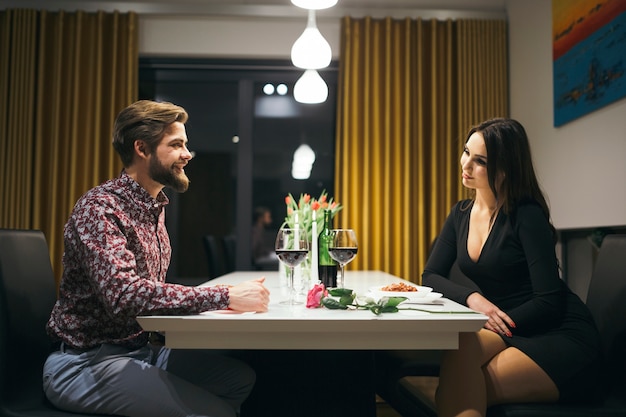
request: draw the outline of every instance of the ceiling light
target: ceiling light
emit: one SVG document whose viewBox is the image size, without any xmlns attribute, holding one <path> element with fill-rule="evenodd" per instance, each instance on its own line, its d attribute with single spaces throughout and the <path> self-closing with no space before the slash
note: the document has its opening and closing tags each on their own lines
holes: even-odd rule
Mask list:
<svg viewBox="0 0 626 417">
<path fill-rule="evenodd" d="M 296 150 L 293 155 L 292 168 L 292 177 L 295 179 L 308 179 L 311 173 L 313 164 L 315 160 L 315 153 L 309 145 L 305 144 L 301 144 Z"/>
<path fill-rule="evenodd" d="M 276 87 L 276 91 L 278 95 L 286 95 L 288 91 L 288 87 L 284 84 L 280 84 Z"/>
<path fill-rule="evenodd" d="M 332 53 L 330 45 L 322 35 L 316 25 L 315 14 L 315 10 L 309 10 L 308 15 L 307 25 L 303 33 L 294 43 L 291 50 L 291 57 L 293 64 L 297 67 L 307 69 L 318 69 L 327 67 L 330 63 L 332 58 Z"/>
<path fill-rule="evenodd" d="M 294 153 L 293 158 L 294 163 L 299 163 L 312 165 L 316 158 L 315 153 L 309 145 L 305 144 L 301 144 Z"/>
<path fill-rule="evenodd" d="M 291 0 L 292 4 L 293 4 L 299 7 L 311 10 L 314 9 L 318 10 L 320 9 L 324 9 L 332 7 L 337 4 L 338 0 Z"/>
<path fill-rule="evenodd" d="M 273 85 L 268 83 L 269 84 L 265 84 L 263 88 L 263 92 L 267 95 L 272 95 L 274 92 L 274 87 Z"/>
<path fill-rule="evenodd" d="M 294 97 L 297 102 L 309 104 L 322 103 L 328 98 L 328 87 L 316 70 L 306 70 L 302 76 L 297 81 L 294 87 Z"/>
<path fill-rule="evenodd" d="M 295 164 L 292 164 L 292 168 L 291 175 L 292 173 L 292 178 L 300 180 L 308 179 L 310 176 L 312 167 L 310 165 L 306 166 L 299 166 Z"/>
</svg>

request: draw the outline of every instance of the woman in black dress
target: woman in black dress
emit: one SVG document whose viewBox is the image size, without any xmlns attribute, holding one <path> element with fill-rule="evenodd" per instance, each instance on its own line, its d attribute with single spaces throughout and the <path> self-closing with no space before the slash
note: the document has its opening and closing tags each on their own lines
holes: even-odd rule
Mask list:
<svg viewBox="0 0 626 417">
<path fill-rule="evenodd" d="M 521 124 L 514 120 L 501 118 L 486 121 L 469 131 L 461 161 L 463 185 L 475 192 L 472 199 L 459 202 L 452 209 L 436 242 L 423 274 L 423 284 L 443 293 L 447 297 L 487 316 L 488 320 L 479 333 L 461 333 L 459 349 L 444 352 L 436 398 L 439 416 L 484 416 L 489 405 L 518 402 L 566 402 L 584 398 L 588 399 L 594 390 L 600 358 L 599 337 L 592 318 L 585 305 L 560 279 L 555 251 L 555 230 L 550 221 L 549 209 L 534 173 L 527 135 Z M 480 290 L 460 286 L 446 278 L 455 260 L 463 273 L 473 281 Z"/>
</svg>

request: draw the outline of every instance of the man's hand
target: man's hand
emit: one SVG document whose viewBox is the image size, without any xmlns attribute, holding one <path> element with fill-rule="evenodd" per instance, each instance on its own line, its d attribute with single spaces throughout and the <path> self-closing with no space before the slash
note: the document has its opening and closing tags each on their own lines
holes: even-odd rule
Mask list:
<svg viewBox="0 0 626 417">
<path fill-rule="evenodd" d="M 261 312 L 266 312 L 268 308 L 270 291 L 263 285 L 265 278 L 261 278 L 248 281 L 233 286 L 229 288 L 229 295 L 230 299 L 229 308 L 236 311 L 246 312 L 250 311 Z"/>
</svg>

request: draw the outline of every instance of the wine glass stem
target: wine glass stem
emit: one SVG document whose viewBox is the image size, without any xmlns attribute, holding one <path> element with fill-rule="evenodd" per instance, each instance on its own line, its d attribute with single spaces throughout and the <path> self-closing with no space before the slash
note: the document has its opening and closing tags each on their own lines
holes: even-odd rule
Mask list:
<svg viewBox="0 0 626 417">
<path fill-rule="evenodd" d="M 289 286 L 289 304 L 293 304 L 295 297 L 294 275 L 294 267 L 292 266 L 290 267 Z"/>
<path fill-rule="evenodd" d="M 339 287 L 341 288 L 345 288 L 344 271 L 344 265 L 342 264 L 340 264 L 340 272 L 341 272 L 340 276 Z"/>
</svg>

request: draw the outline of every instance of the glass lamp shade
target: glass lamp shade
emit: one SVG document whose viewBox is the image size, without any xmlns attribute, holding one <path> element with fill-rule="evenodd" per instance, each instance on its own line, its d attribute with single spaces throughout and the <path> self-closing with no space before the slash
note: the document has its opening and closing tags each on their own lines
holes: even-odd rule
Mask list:
<svg viewBox="0 0 626 417">
<path fill-rule="evenodd" d="M 309 104 L 322 103 L 328 98 L 328 87 L 324 81 L 316 70 L 306 70 L 302 76 L 297 81 L 293 88 L 294 97 L 297 102 Z"/>
<path fill-rule="evenodd" d="M 332 7 L 337 4 L 338 0 L 291 0 L 291 3 L 297 6 L 302 8 L 311 10 L 312 9 L 318 10 L 320 9 L 324 9 Z"/>
<path fill-rule="evenodd" d="M 291 49 L 291 55 L 292 63 L 297 67 L 307 69 L 318 69 L 327 67 L 330 63 L 332 58 L 332 53 L 330 45 L 317 28 L 315 18 L 315 12 L 309 9 L 309 15 L 306 28 L 300 37 L 296 40 Z"/>
<path fill-rule="evenodd" d="M 307 164 L 311 165 L 315 162 L 316 156 L 314 151 L 309 145 L 305 144 L 301 144 L 294 153 L 293 160 L 294 164 Z"/>
<path fill-rule="evenodd" d="M 310 165 L 300 165 L 292 164 L 292 169 L 291 173 L 293 179 L 300 180 L 308 179 L 310 177 L 312 166 Z"/>
</svg>

